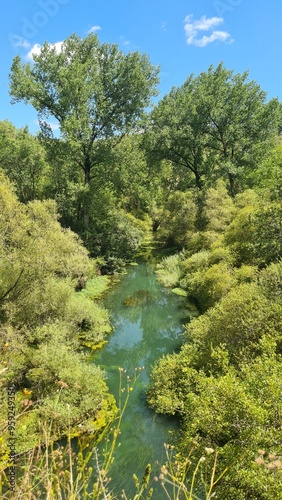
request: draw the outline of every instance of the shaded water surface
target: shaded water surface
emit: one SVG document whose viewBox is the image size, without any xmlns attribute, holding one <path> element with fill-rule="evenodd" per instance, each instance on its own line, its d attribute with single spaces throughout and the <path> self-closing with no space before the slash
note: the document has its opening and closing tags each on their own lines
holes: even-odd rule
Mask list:
<svg viewBox="0 0 282 500">
<path fill-rule="evenodd" d="M 170 440 L 170 431 L 177 431 L 178 425 L 174 419 L 164 416 L 156 415 L 148 406 L 146 400 L 146 387 L 154 362 L 164 354 L 178 351 L 181 345 L 181 333 L 185 319 L 183 305 L 183 298 L 175 295 L 170 291 L 160 286 L 156 279 L 153 267 L 147 264 L 140 264 L 129 269 L 129 271 L 111 291 L 104 301 L 104 305 L 110 311 L 114 332 L 109 338 L 109 342 L 95 357 L 95 362 L 106 370 L 108 386 L 118 401 L 119 373 L 119 367 L 123 368 L 131 377 L 136 367 L 145 367 L 130 397 L 122 422 L 120 439 L 120 446 L 116 449 L 114 463 L 109 474 L 112 478 L 111 487 L 119 496 L 123 488 L 127 495 L 128 499 L 133 497 L 136 491 L 132 477 L 134 472 L 141 480 L 147 463 L 151 463 L 153 470 L 152 477 L 160 471 L 155 462 L 165 462 L 164 443 Z M 151 484 L 157 490 L 152 497 L 160 500 L 167 498 L 162 490 L 158 490 L 158 483 Z"/>
</svg>

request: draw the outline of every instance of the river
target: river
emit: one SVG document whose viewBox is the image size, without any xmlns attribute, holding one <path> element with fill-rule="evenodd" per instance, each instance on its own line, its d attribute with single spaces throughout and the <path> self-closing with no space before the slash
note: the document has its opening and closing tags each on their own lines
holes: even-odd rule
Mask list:
<svg viewBox="0 0 282 500">
<path fill-rule="evenodd" d="M 165 453 L 164 444 L 170 440 L 171 432 L 178 432 L 178 422 L 173 418 L 155 414 L 149 407 L 146 401 L 146 388 L 154 362 L 164 354 L 178 351 L 181 345 L 181 334 L 185 320 L 184 299 L 174 294 L 169 290 L 162 287 L 157 281 L 153 266 L 142 263 L 130 268 L 127 274 L 122 277 L 120 283 L 114 286 L 103 301 L 105 307 L 110 311 L 112 324 L 114 328 L 108 342 L 99 353 L 95 355 L 94 361 L 106 370 L 108 386 L 118 401 L 120 369 L 126 370 L 126 376 L 132 377 L 135 372 L 134 368 L 144 367 L 139 379 L 132 392 L 122 420 L 121 433 L 115 453 L 115 459 L 110 471 L 111 480 L 110 487 L 120 499 L 123 488 L 129 500 L 136 492 L 133 479 L 133 474 L 137 475 L 141 480 L 147 464 L 151 463 L 153 470 L 152 477 L 160 472 L 156 462 L 165 463 Z M 163 490 L 155 482 L 151 484 L 156 490 L 152 498 L 159 500 L 167 498 Z"/>
</svg>

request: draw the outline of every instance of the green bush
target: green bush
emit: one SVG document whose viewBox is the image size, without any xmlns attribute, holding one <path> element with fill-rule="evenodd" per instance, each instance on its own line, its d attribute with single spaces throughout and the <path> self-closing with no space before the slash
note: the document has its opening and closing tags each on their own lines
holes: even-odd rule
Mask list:
<svg viewBox="0 0 282 500">
<path fill-rule="evenodd" d="M 212 306 L 228 292 L 235 283 L 234 274 L 231 265 L 232 257 L 228 248 L 220 247 L 215 247 L 214 251 L 209 251 L 203 250 L 194 254 L 183 262 L 184 276 L 180 281 L 180 285 L 187 291 L 189 295 L 197 300 L 202 311 L 207 309 Z"/>
<path fill-rule="evenodd" d="M 77 433 L 90 429 L 96 432 L 98 426 L 97 416 L 102 407 L 105 414 L 103 421 L 112 418 L 113 404 L 100 369 L 94 365 L 90 365 L 86 355 L 82 354 L 83 346 L 95 347 L 101 343 L 110 329 L 108 313 L 93 301 L 93 295 L 99 295 L 106 281 L 96 278 L 96 292 L 94 292 L 98 261 L 91 261 L 86 250 L 73 232 L 63 229 L 59 223 L 55 203 L 51 201 L 41 202 L 37 200 L 25 205 L 18 201 L 10 184 L 0 172 L 0 311 L 1 323 L 0 350 L 2 355 L 0 371 L 1 375 L 0 386 L 2 399 L 6 402 L 0 412 L 0 422 L 3 433 L 1 446 L 5 448 L 8 436 L 7 427 L 7 399 L 5 395 L 9 384 L 15 384 L 16 398 L 17 431 L 22 452 L 36 445 L 43 438 L 42 427 L 49 427 L 53 439 L 60 438 L 69 425 L 74 426 Z M 77 291 L 86 286 L 85 292 Z M 90 278 L 90 286 L 85 285 Z M 69 404 L 70 417 L 67 409 Z"/>
<path fill-rule="evenodd" d="M 156 273 L 160 282 L 166 287 L 175 287 L 178 283 L 181 276 L 183 272 L 182 265 L 182 254 L 175 254 L 177 255 L 170 256 L 163 259 L 157 266 Z"/>
<path fill-rule="evenodd" d="M 217 181 L 215 188 L 209 188 L 206 193 L 203 213 L 203 217 L 206 221 L 206 231 L 212 231 L 218 233 L 223 232 L 230 223 L 232 219 L 235 209 L 234 204 L 232 198 L 228 194 L 224 181 L 221 179 Z"/>
<path fill-rule="evenodd" d="M 184 192 L 176 191 L 169 195 L 167 201 L 165 202 L 163 212 L 161 216 L 160 225 L 157 232 L 158 239 L 165 242 L 169 246 L 177 246 L 179 249 L 185 246 L 190 234 L 194 231 L 196 218 L 196 203 L 195 205 L 193 194 L 188 191 Z"/>
</svg>

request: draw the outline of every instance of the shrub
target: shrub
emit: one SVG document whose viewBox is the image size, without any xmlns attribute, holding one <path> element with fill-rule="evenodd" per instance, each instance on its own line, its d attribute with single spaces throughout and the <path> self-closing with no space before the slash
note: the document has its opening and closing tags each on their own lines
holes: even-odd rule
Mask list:
<svg viewBox="0 0 282 500">
<path fill-rule="evenodd" d="M 171 194 L 170 194 L 164 206 L 164 209 L 161 218 L 160 226 L 157 233 L 159 240 L 164 241 L 168 245 L 172 246 L 175 245 L 179 248 L 182 248 L 186 243 L 190 234 L 194 229 L 196 217 L 196 207 L 192 193 L 188 191 L 186 192 L 177 191 Z"/>
<path fill-rule="evenodd" d="M 163 259 L 157 266 L 156 272 L 159 280 L 165 287 L 175 287 L 178 283 L 183 271 L 182 266 L 182 254 L 175 254 L 177 255 L 170 256 Z"/>
</svg>

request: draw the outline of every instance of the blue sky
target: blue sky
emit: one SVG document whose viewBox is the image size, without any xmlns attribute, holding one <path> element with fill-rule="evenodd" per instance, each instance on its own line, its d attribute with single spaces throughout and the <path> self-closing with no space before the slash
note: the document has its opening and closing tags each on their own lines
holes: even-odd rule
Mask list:
<svg viewBox="0 0 282 500">
<path fill-rule="evenodd" d="M 173 87 L 181 85 L 191 73 L 197 74 L 208 69 L 210 64 L 216 65 L 222 60 L 228 69 L 233 69 L 237 72 L 250 71 L 250 78 L 256 80 L 267 93 L 269 98 L 277 97 L 282 101 L 282 66 L 281 62 L 282 42 L 282 0 L 83 0 L 4 0 L 1 4 L 2 13 L 0 23 L 1 54 L 0 59 L 0 120 L 7 119 L 18 127 L 28 125 L 31 132 L 36 133 L 38 129 L 36 112 L 31 107 L 20 104 L 11 105 L 8 91 L 9 73 L 13 57 L 19 53 L 25 62 L 46 41 L 57 45 L 58 51 L 62 41 L 73 33 L 83 37 L 91 30 L 97 33 L 101 42 L 117 43 L 124 52 L 133 51 L 146 52 L 150 57 L 152 63 L 161 66 L 159 92 L 159 99 Z"/>
</svg>

